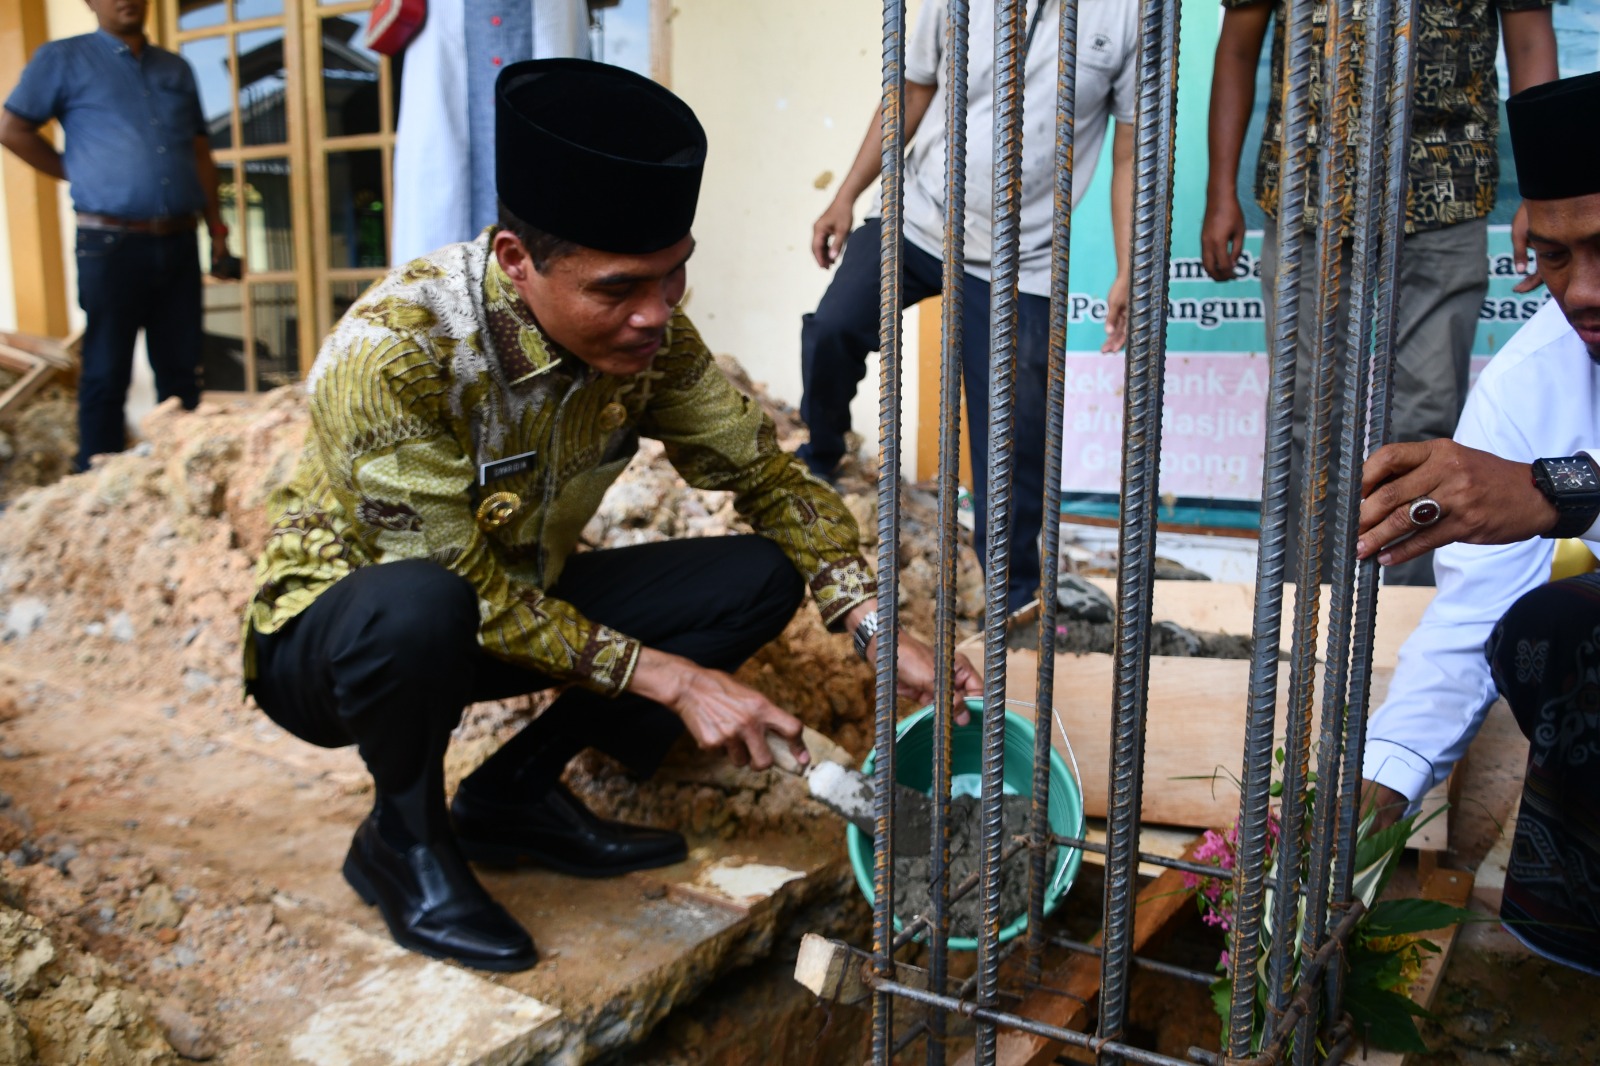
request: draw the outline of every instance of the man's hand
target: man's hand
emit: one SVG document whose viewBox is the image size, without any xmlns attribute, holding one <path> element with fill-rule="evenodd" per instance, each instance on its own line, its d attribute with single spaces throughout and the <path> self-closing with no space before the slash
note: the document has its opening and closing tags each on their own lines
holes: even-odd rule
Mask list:
<svg viewBox="0 0 1600 1066">
<path fill-rule="evenodd" d="M 1387 828 L 1397 822 L 1403 815 L 1409 804 L 1405 796 L 1393 789 L 1373 781 L 1363 779 L 1361 787 L 1361 797 L 1360 810 L 1363 818 L 1369 811 L 1375 814 L 1371 832 L 1375 833 Z"/>
<path fill-rule="evenodd" d="M 898 693 L 901 697 L 920 703 L 931 703 L 935 697 L 936 659 L 930 646 L 903 628 L 897 634 L 897 667 Z M 952 665 L 953 707 L 957 724 L 964 725 L 971 721 L 965 698 L 982 696 L 982 679 L 969 660 L 957 652 Z M 877 608 L 876 599 L 870 599 L 855 606 L 846 616 L 846 628 L 852 631 L 867 614 L 875 612 Z M 868 662 L 876 661 L 877 637 L 867 647 Z"/>
<path fill-rule="evenodd" d="M 1533 484 L 1530 464 L 1512 462 L 1445 439 L 1386 445 L 1365 462 L 1363 470 L 1358 559 L 1376 555 L 1380 564 L 1394 565 L 1450 543 L 1499 544 L 1515 543 L 1545 533 L 1554 527 L 1559 517 L 1553 505 Z M 1418 530 L 1407 516 L 1410 503 L 1425 495 L 1438 502 L 1443 515 L 1436 524 Z"/>
<path fill-rule="evenodd" d="M 1209 195 L 1202 227 L 1202 262 L 1207 274 L 1216 281 L 1229 281 L 1235 279 L 1235 266 L 1242 252 L 1245 235 L 1245 220 L 1236 192 L 1230 190 Z"/>
<path fill-rule="evenodd" d="M 1511 231 L 1514 265 L 1517 273 L 1528 275 L 1514 286 L 1513 291 L 1520 294 L 1532 291 L 1541 285 L 1543 281 L 1536 261 L 1530 266 L 1528 240 L 1529 225 L 1526 204 L 1520 204 L 1514 216 Z"/>
<path fill-rule="evenodd" d="M 1107 311 L 1105 324 L 1106 338 L 1102 347 L 1102 353 L 1109 354 L 1120 350 L 1126 345 L 1130 284 L 1128 275 L 1124 272 L 1119 272 L 1110 289 L 1107 298 Z"/>
<path fill-rule="evenodd" d="M 723 748 L 734 764 L 764 771 L 774 763 L 765 736 L 770 731 L 788 739 L 797 760 L 804 765 L 809 757 L 801 740 L 802 723 L 726 673 L 702 667 L 685 658 L 647 648 L 642 651 L 628 690 L 662 704 L 679 716 L 698 745 L 704 749 Z"/>
<path fill-rule="evenodd" d="M 239 261 L 232 256 L 227 245 L 225 236 L 221 237 L 213 236 L 210 253 L 211 263 L 209 272 L 211 276 L 220 280 L 239 280 L 241 275 Z"/>
<path fill-rule="evenodd" d="M 836 262 L 841 254 L 853 224 L 852 202 L 847 202 L 840 198 L 836 198 L 813 225 L 812 248 L 813 255 L 820 268 L 828 269 Z"/>
</svg>

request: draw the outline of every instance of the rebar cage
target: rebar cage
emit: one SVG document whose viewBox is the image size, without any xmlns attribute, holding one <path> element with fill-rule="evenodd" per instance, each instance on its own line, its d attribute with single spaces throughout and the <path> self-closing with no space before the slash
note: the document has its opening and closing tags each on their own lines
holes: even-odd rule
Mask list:
<svg viewBox="0 0 1600 1066">
<path fill-rule="evenodd" d="M 1098 1062 L 1174 1063 L 1181 1061 L 1130 1044 L 1125 1033 L 1131 969 L 1137 965 L 1209 982 L 1214 977 L 1135 956 L 1132 932 L 1141 861 L 1203 874 L 1216 868 L 1138 850 L 1148 689 L 1176 121 L 1180 7 L 1177 0 L 1141 0 L 1138 35 L 1134 201 L 1102 936 L 1099 948 L 1046 934 L 1043 918 L 1048 856 L 1060 845 L 1101 850 L 1051 831 L 1046 819 L 1057 603 L 1078 0 L 1061 0 L 1056 114 L 1043 544 L 1031 826 L 1026 838 L 1004 839 L 1001 802 L 1015 379 L 1025 0 L 995 0 L 994 239 L 989 350 L 987 543 L 979 546 L 985 569 L 981 856 L 977 877 L 953 888 L 948 884 L 969 0 L 949 0 L 944 49 L 947 143 L 941 344 L 933 803 L 928 911 L 896 933 L 892 912 L 900 473 L 904 49 L 907 29 L 904 0 L 884 0 L 874 946 L 864 974 L 872 993 L 871 1061 L 912 1058 L 920 1042 L 931 1065 L 945 1062 L 947 1023 L 954 1015 L 971 1019 L 977 1066 L 993 1066 L 1001 1033 L 1009 1029 L 1092 1050 Z M 1321 51 L 1313 50 L 1313 0 L 1287 0 L 1275 326 L 1271 359 L 1231 947 L 1235 974 L 1266 974 L 1267 994 L 1258 997 L 1256 981 L 1235 982 L 1222 1055 L 1195 1049 L 1189 1059 L 1208 1063 L 1340 1062 L 1356 1035 L 1341 1009 L 1340 967 L 1334 962 L 1361 909 L 1351 893 L 1377 590 L 1377 564 L 1354 560 L 1361 459 L 1388 435 L 1391 354 L 1396 340 L 1395 281 L 1402 238 L 1414 0 L 1329 0 Z M 1054 1026 L 1009 1009 L 998 984 L 1003 954 L 1020 951 L 1028 980 L 1037 983 L 1046 944 L 1099 956 L 1098 1022 L 1092 1032 Z M 1288 686 L 1281 714 L 1278 669 L 1285 580 L 1293 403 L 1297 388 L 1310 395 Z M 1000 943 L 1000 864 L 1016 848 L 1028 848 L 1030 859 L 1027 933 L 1003 948 Z M 978 893 L 981 918 L 975 974 L 952 984 L 947 943 L 952 897 Z M 1285 825 L 1310 824 L 1307 846 L 1269 855 L 1275 724 L 1283 721 L 1282 818 Z M 1355 212 L 1347 232 L 1338 211 L 1325 212 L 1309 247 L 1302 221 L 1314 172 L 1321 204 L 1341 204 L 1353 173 Z M 1312 63 L 1322 63 L 1326 119 L 1313 168 L 1308 133 Z M 896 956 L 916 938 L 927 942 L 925 988 L 896 979 Z M 1296 381 L 1296 349 L 1301 329 L 1316 331 L 1312 379 Z M 1317 306 L 1300 308 L 1300 272 L 1317 270 Z M 1320 596 L 1331 597 L 1321 670 L 1317 662 Z M 1296 908 L 1305 908 L 1301 936 L 1274 936 L 1263 948 L 1262 928 L 1294 929 Z M 1304 808 L 1315 725 L 1317 782 L 1311 810 Z M 1340 274 L 1348 262 L 1348 295 L 1341 298 Z"/>
</svg>

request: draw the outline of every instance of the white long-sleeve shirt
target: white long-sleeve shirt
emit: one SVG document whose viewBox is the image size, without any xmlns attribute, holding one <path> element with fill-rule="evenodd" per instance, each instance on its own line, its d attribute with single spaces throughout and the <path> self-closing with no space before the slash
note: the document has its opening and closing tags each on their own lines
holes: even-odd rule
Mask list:
<svg viewBox="0 0 1600 1066">
<path fill-rule="evenodd" d="M 1402 646 L 1386 700 L 1370 719 L 1363 775 L 1415 801 L 1446 776 L 1463 755 L 1497 694 L 1483 648 L 1495 624 L 1520 596 L 1549 580 L 1555 542 L 1542 537 L 1514 544 L 1493 546 L 1454 544 L 1435 551 L 1437 593 L 1415 632 Z M 1454 438 L 1458 443 L 1518 462 L 1587 452 L 1600 459 L 1600 369 L 1552 299 L 1512 337 L 1486 368 L 1468 398 Z M 1591 547 L 1600 545 L 1599 522 L 1582 536 Z"/>
</svg>

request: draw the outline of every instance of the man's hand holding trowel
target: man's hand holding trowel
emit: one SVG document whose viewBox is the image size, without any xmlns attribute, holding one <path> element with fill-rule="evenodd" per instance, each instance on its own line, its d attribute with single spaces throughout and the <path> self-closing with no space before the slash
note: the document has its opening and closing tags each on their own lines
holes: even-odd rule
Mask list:
<svg viewBox="0 0 1600 1066">
<path fill-rule="evenodd" d="M 723 748 L 734 763 L 761 771 L 775 766 L 807 778 L 811 795 L 868 833 L 873 833 L 874 795 L 871 781 L 854 769 L 854 756 L 724 672 L 700 667 L 686 660 L 646 648 L 635 671 L 635 684 L 655 678 L 672 679 L 672 687 L 644 693 L 677 713 L 701 749 Z M 902 629 L 897 642 L 898 695 L 917 703 L 929 703 L 934 698 L 935 660 L 930 646 Z M 897 851 L 925 851 L 929 830 L 928 797 L 901 785 L 896 796 Z M 970 720 L 965 698 L 982 694 L 981 678 L 966 656 L 956 653 L 953 676 L 955 722 L 964 725 Z M 847 627 L 860 634 L 865 619 L 875 618 L 876 600 L 867 600 L 846 615 Z M 876 653 L 876 635 L 857 640 L 858 651 L 871 663 Z"/>
<path fill-rule="evenodd" d="M 681 657 L 645 648 L 636 667 L 631 689 L 666 706 L 682 719 L 688 732 L 703 750 L 722 748 L 735 764 L 763 771 L 774 766 L 773 750 L 785 746 L 796 764 L 803 768 L 813 760 L 800 721 L 725 672 L 703 667 Z M 903 629 L 898 633 L 898 695 L 918 703 L 930 703 L 934 696 L 935 662 L 931 647 Z M 965 698 L 982 694 L 981 679 L 969 660 L 958 652 L 954 661 L 955 721 L 964 725 L 969 719 Z M 876 615 L 877 601 L 869 598 L 846 614 L 846 627 L 859 633 L 863 620 Z M 857 644 L 863 656 L 871 663 L 876 652 L 876 636 Z M 832 744 L 835 753 L 843 750 Z"/>
</svg>

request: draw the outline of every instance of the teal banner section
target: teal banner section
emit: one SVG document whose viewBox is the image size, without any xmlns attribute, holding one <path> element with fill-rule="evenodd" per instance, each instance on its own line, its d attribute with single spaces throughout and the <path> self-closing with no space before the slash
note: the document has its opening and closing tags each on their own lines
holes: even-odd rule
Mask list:
<svg viewBox="0 0 1600 1066">
<path fill-rule="evenodd" d="M 1191 524 L 1235 526 L 1260 498 L 1268 366 L 1259 262 L 1265 217 L 1255 203 L 1253 184 L 1269 83 L 1270 31 L 1258 76 L 1255 114 L 1244 143 L 1239 193 L 1249 229 L 1235 281 L 1216 283 L 1202 271 L 1199 235 L 1206 202 L 1208 116 L 1212 65 L 1221 19 L 1221 7 L 1201 3 L 1186 5 L 1182 13 L 1168 333 L 1168 359 L 1160 484 L 1166 514 L 1182 512 Z M 1065 460 L 1062 487 L 1067 512 L 1102 515 L 1114 512 L 1120 476 L 1123 354 L 1103 355 L 1105 295 L 1115 277 L 1116 261 L 1109 209 L 1110 137 L 1093 183 L 1072 221 Z M 1519 295 L 1510 230 L 1519 199 L 1502 109 L 1500 144 L 1501 175 L 1496 209 L 1489 222 L 1488 292 L 1480 313 L 1473 351 L 1475 373 L 1549 297 L 1543 288 Z M 1600 69 L 1600 0 L 1562 0 L 1552 9 L 1563 77 Z M 1502 55 L 1498 65 L 1502 94 L 1509 83 Z"/>
</svg>

